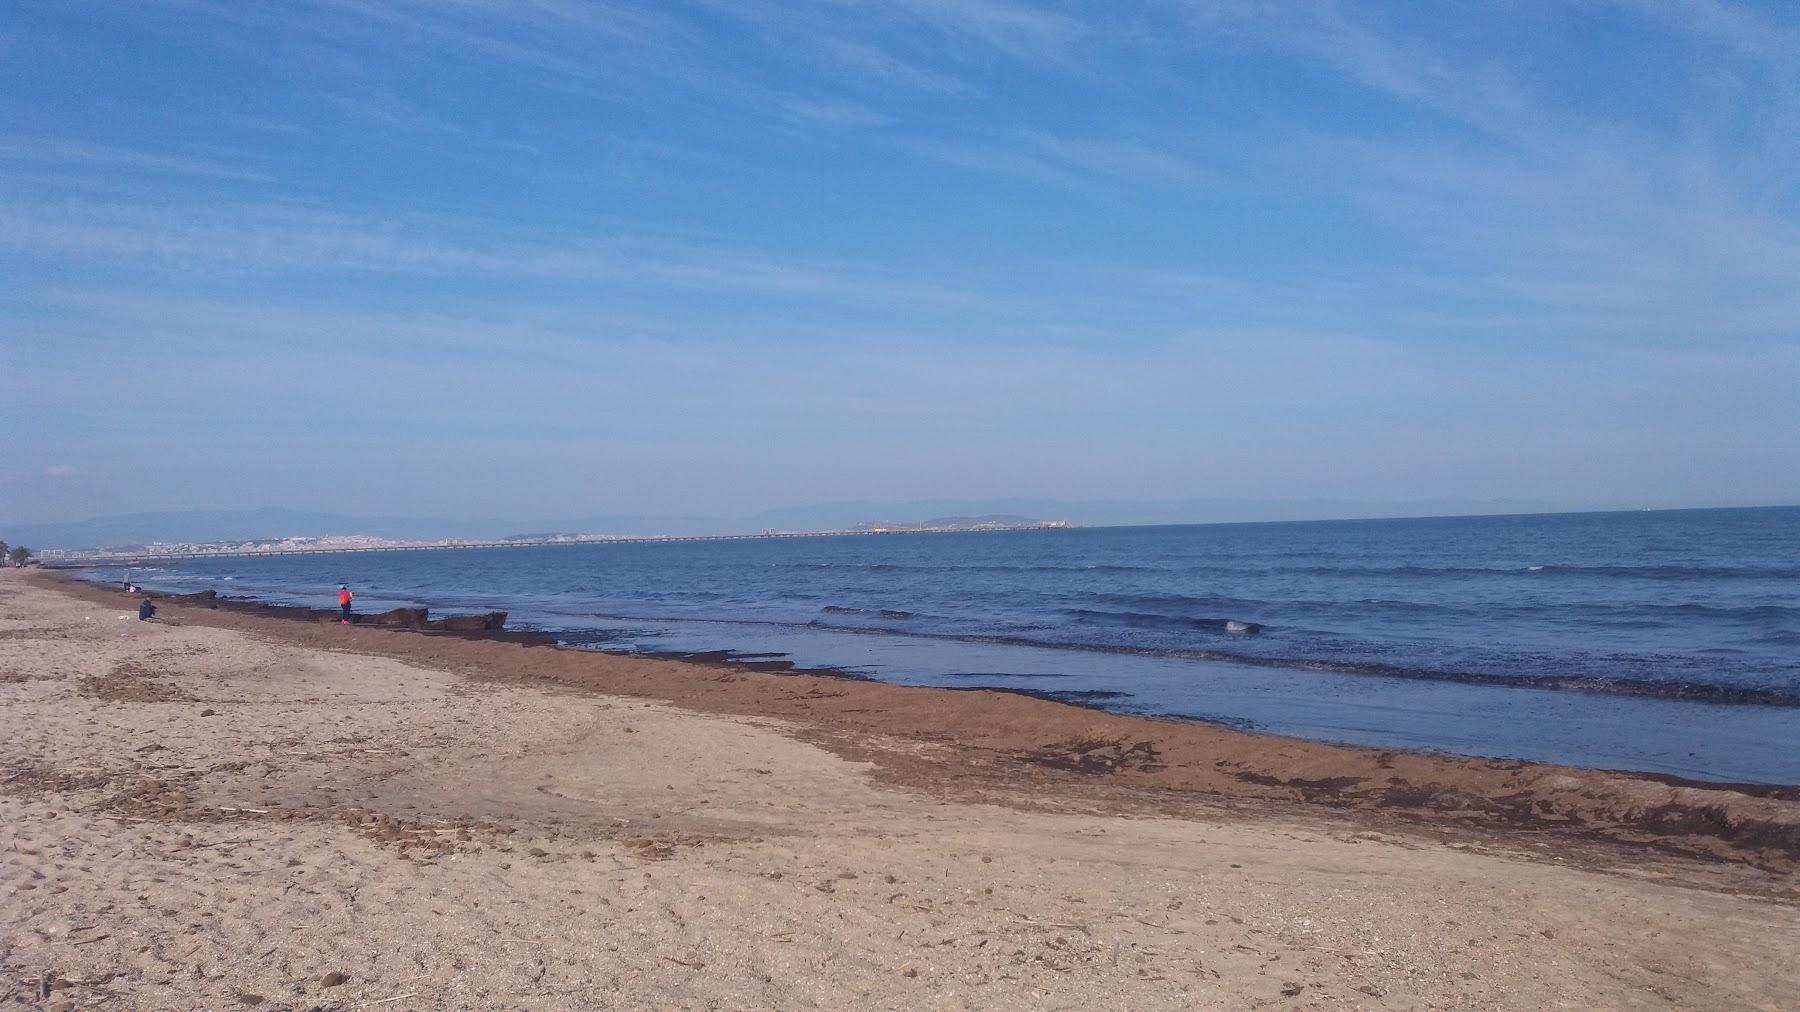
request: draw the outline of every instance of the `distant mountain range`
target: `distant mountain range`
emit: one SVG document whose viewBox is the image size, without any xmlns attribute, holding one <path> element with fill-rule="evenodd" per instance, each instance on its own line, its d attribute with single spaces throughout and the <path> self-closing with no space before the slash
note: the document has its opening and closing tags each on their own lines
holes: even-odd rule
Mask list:
<svg viewBox="0 0 1800 1012">
<path fill-rule="evenodd" d="M 38 549 L 133 547 L 153 542 L 196 543 L 342 535 L 369 535 L 396 539 L 503 538 L 533 529 L 621 535 L 676 535 L 855 529 L 859 527 L 952 526 L 996 521 L 1063 520 L 1082 526 L 1234 522 L 1545 512 L 1608 508 L 1521 500 L 1445 500 L 1378 503 L 1333 499 L 1267 501 L 1234 498 L 1074 501 L 1024 497 L 992 500 L 923 500 L 908 502 L 850 501 L 771 510 L 740 517 L 664 516 L 641 514 L 606 514 L 546 522 L 459 521 L 394 517 L 370 517 L 276 509 L 134 513 L 67 522 L 0 526 L 0 539 Z"/>
</svg>

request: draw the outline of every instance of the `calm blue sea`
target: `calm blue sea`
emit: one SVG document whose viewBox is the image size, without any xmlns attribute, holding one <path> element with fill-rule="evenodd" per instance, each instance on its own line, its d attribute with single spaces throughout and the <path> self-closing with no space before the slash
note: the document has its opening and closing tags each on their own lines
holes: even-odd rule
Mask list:
<svg viewBox="0 0 1800 1012">
<path fill-rule="evenodd" d="M 1714 780 L 1800 783 L 1800 507 L 1433 519 L 1183 526 L 576 546 L 203 560 L 134 571 L 142 585 L 181 592 L 203 589 L 330 608 L 339 582 L 352 584 L 363 612 L 414 604 L 447 611 L 507 609 L 514 627 L 550 630 L 571 644 L 624 652 L 729 650 L 839 668 L 898 683 L 1024 689 L 1128 712 L 1202 718 L 1259 730 L 1333 740 L 1662 772 Z M 119 570 L 98 570 L 92 578 L 118 581 Z"/>
</svg>

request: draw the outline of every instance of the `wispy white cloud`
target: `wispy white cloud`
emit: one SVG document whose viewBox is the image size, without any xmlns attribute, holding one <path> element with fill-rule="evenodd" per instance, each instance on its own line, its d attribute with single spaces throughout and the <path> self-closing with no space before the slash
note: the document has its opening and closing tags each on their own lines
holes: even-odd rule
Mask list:
<svg viewBox="0 0 1800 1012">
<path fill-rule="evenodd" d="M 1361 86 L 1498 136 L 1515 136 L 1535 120 L 1524 91 L 1491 61 L 1444 49 L 1366 13 L 1367 9 L 1340 3 L 1268 4 L 1250 0 L 1178 0 L 1178 8 L 1201 39 L 1222 37 L 1274 51 L 1332 71 Z"/>
<path fill-rule="evenodd" d="M 855 127 L 879 125 L 889 121 L 887 116 L 864 105 L 841 98 L 831 97 L 795 97 L 784 99 L 781 103 L 790 114 L 802 120 L 838 127 Z"/>
<path fill-rule="evenodd" d="M 848 69 L 912 88 L 949 92 L 968 91 L 967 82 L 951 68 L 1002 59 L 1051 66 L 1073 62 L 1094 28 L 1090 21 L 1077 12 L 1006 0 L 760 0 L 744 4 L 725 0 L 701 0 L 707 10 L 756 27 L 777 47 L 796 45 L 829 58 Z"/>
<path fill-rule="evenodd" d="M 1222 37 L 1309 64 L 1412 113 L 1445 119 L 1471 132 L 1443 131 L 1418 122 L 1372 131 L 1351 123 L 1338 132 L 1265 123 L 1253 164 L 1270 180 L 1342 202 L 1368 220 L 1408 238 L 1415 253 L 1442 253 L 1442 272 L 1408 297 L 1391 291 L 1391 302 L 1413 302 L 1422 320 L 1452 321 L 1445 305 L 1466 307 L 1454 326 L 1542 336 L 1683 339 L 1702 333 L 1717 337 L 1794 339 L 1800 332 L 1770 322 L 1800 318 L 1800 289 L 1782 279 L 1800 276 L 1800 226 L 1787 211 L 1796 196 L 1789 166 L 1800 151 L 1800 88 L 1761 86 L 1734 93 L 1730 109 L 1707 109 L 1700 93 L 1680 88 L 1691 127 L 1659 131 L 1545 85 L 1496 51 L 1472 52 L 1420 34 L 1411 18 L 1385 16 L 1383 8 L 1343 3 L 1276 5 L 1220 0 L 1181 5 L 1201 39 Z M 1800 49 L 1779 44 L 1794 31 L 1740 6 L 1648 0 L 1574 0 L 1571 6 L 1607 7 L 1641 17 L 1727 56 L 1771 66 L 1789 64 Z M 1729 118 L 1731 129 L 1710 129 L 1714 118 Z M 1420 294 L 1436 291 L 1444 302 L 1434 306 Z M 1377 268 L 1367 277 L 1377 281 L 1392 268 Z"/>
<path fill-rule="evenodd" d="M 843 38 L 832 35 L 815 33 L 807 40 L 811 50 L 823 62 L 848 74 L 853 81 L 894 86 L 904 89 L 955 95 L 964 94 L 975 90 L 969 83 L 956 74 L 927 66 L 917 61 L 904 59 L 872 44 Z"/>
<path fill-rule="evenodd" d="M 958 68 L 983 65 L 997 57 L 1065 69 L 1077 64 L 1092 26 L 1084 17 L 1008 0 L 897 0 L 893 3 L 843 2 L 839 0 L 772 0 L 743 4 L 702 2 L 699 8 L 755 27 L 763 36 L 763 50 L 747 61 L 741 47 L 727 47 L 694 23 L 693 10 L 632 4 L 563 2 L 493 3 L 481 0 L 421 4 L 412 0 L 312 0 L 302 28 L 321 40 L 348 39 L 380 43 L 417 54 L 449 54 L 470 63 L 499 67 L 598 98 L 642 90 L 647 84 L 672 85 L 711 100 L 737 103 L 785 118 L 797 111 L 787 89 L 771 85 L 756 64 L 771 58 L 788 64 L 796 53 L 824 74 L 821 83 L 854 93 L 896 89 L 958 96 L 974 90 Z M 877 108 L 848 117 L 840 108 L 830 115 L 807 117 L 824 125 L 861 126 L 892 113 Z M 234 12 L 230 17 L 257 22 L 265 14 Z M 871 38 L 898 30 L 901 40 Z"/>
<path fill-rule="evenodd" d="M 920 137 L 904 142 L 909 149 L 930 159 L 968 170 L 1067 185 L 1102 181 L 1145 180 L 1189 184 L 1203 178 L 1204 173 L 1189 160 L 1144 141 L 1128 138 L 1103 138 L 1054 133 L 1037 129 L 1014 129 L 979 138 Z"/>
<path fill-rule="evenodd" d="M 888 274 L 870 266 L 803 260 L 652 237 L 622 235 L 576 242 L 424 217 L 380 219 L 339 212 L 270 204 L 177 207 L 109 204 L 0 204 L 0 245 L 43 257 L 94 258 L 119 264 L 215 276 L 262 272 L 436 276 L 498 276 L 578 283 L 600 283 L 735 292 L 746 295 L 891 303 L 938 308 L 992 305 L 992 300 L 957 287 Z"/>
<path fill-rule="evenodd" d="M 266 182 L 273 178 L 267 173 L 230 161 L 171 154 L 111 144 L 52 137 L 16 134 L 0 134 L 0 163 L 49 166 L 85 171 L 147 173 L 226 180 Z"/>
<path fill-rule="evenodd" d="M 981 173 L 1056 185 L 1071 186 L 1083 183 L 1083 177 L 1068 166 L 1059 164 L 1023 147 L 969 139 L 949 139 L 922 137 L 902 142 L 905 149 L 917 155 L 950 167 Z"/>
<path fill-rule="evenodd" d="M 1224 190 L 1262 198 L 1300 193 L 1388 236 L 1404 263 L 1340 263 L 1335 284 L 1359 284 L 1370 299 L 1407 303 L 1434 325 L 1452 316 L 1447 306 L 1482 304 L 1462 325 L 1503 327 L 1534 318 L 1545 332 L 1591 333 L 1713 324 L 1716 332 L 1753 333 L 1794 306 L 1785 278 L 1796 264 L 1792 185 L 1778 158 L 1735 158 L 1703 126 L 1657 136 L 1552 95 L 1505 55 L 1424 30 L 1401 9 L 1342 3 L 1285 5 L 1226 0 L 1148 6 L 1129 18 L 1157 23 L 1156 53 L 1238 59 L 1247 51 L 1297 60 L 1430 121 L 1395 130 L 1297 128 L 1273 111 L 1227 144 L 1203 117 L 1131 109 L 1105 125 L 991 100 L 974 82 L 1003 65 L 1112 111 L 1125 98 L 1083 75 L 1104 49 L 1137 46 L 1141 27 L 1100 3 L 1035 6 L 1006 2 L 796 0 L 711 6 L 760 31 L 760 45 L 724 47 L 685 7 L 486 0 L 318 0 L 292 20 L 295 34 L 342 44 L 333 100 L 361 120 L 463 145 L 489 141 L 362 66 L 352 42 L 385 41 L 406 59 L 457 59 L 533 80 L 557 79 L 600 90 L 634 74 L 654 88 L 674 84 L 778 122 L 783 130 L 862 128 L 858 139 L 934 163 L 1008 179 L 1082 189 Z M 347 271 L 395 274 L 478 274 L 947 305 L 989 300 L 869 267 L 715 247 L 511 234 L 501 222 L 454 227 L 252 205 L 175 210 L 144 205 L 13 205 L 0 220 L 13 245 L 193 271 Z M 1611 6 L 1746 59 L 1784 66 L 1791 27 L 1745 6 L 1653 0 L 1571 0 L 1572 5 Z M 1281 307 L 1294 290 L 1283 277 L 1230 278 L 1237 299 Z M 1771 153 L 1794 150 L 1778 128 L 1795 97 L 1750 96 L 1771 109 L 1756 125 Z M 1161 249 L 1144 249 L 1142 278 L 1184 270 Z M 807 73 L 787 78 L 766 65 L 795 54 Z M 1405 285 L 1438 297 L 1409 299 Z M 257 11 L 227 17 L 273 19 Z"/>
<path fill-rule="evenodd" d="M 1058 61 L 1068 58 L 1088 33 L 1088 23 L 1081 18 L 1064 12 L 1007 0 L 891 0 L 890 8 L 953 39 L 973 43 L 1014 57 L 1040 61 Z"/>
<path fill-rule="evenodd" d="M 355 92 L 345 93 L 328 93 L 320 96 L 325 103 L 364 124 L 382 130 L 393 130 L 451 138 L 468 138 L 471 134 L 466 126 L 447 117 L 432 113 L 386 89 L 366 88 Z"/>
<path fill-rule="evenodd" d="M 1018 135 L 1023 144 L 1055 162 L 1088 172 L 1119 177 L 1159 178 L 1167 181 L 1192 182 L 1202 174 L 1191 162 L 1160 147 L 1140 140 L 1119 138 L 1098 138 L 1036 130 L 1023 130 Z"/>
<path fill-rule="evenodd" d="M 314 6 L 341 19 L 337 23 L 318 26 L 328 31 L 333 27 L 384 33 L 386 37 L 415 46 L 453 53 L 471 59 L 514 66 L 566 79 L 591 79 L 596 76 L 596 65 L 578 58 L 574 44 L 582 36 L 633 37 L 640 20 L 606 17 L 618 9 L 598 6 L 587 13 L 577 7 L 555 4 L 493 4 L 480 2 L 416 3 L 405 0 L 315 0 Z"/>
<path fill-rule="evenodd" d="M 1604 6 L 1614 7 L 1670 29 L 1725 47 L 1741 55 L 1775 62 L 1791 68 L 1800 67 L 1800 24 L 1769 16 L 1751 5 L 1720 0 L 1589 0 Z"/>
<path fill-rule="evenodd" d="M 292 120 L 263 115 L 247 115 L 231 113 L 219 113 L 218 120 L 225 125 L 266 134 L 294 137 L 306 137 L 314 134 L 310 128 Z"/>
</svg>

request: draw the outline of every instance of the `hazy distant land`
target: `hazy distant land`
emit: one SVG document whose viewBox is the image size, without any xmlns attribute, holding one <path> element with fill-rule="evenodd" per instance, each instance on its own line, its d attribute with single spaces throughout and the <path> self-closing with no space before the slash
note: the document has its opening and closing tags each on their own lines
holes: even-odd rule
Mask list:
<svg viewBox="0 0 1800 1012">
<path fill-rule="evenodd" d="M 550 520 L 375 516 L 278 508 L 143 512 L 46 523 L 0 523 L 0 538 L 39 549 L 127 548 L 162 543 L 245 543 L 285 539 L 357 536 L 401 542 L 471 541 L 492 542 L 525 537 L 563 538 L 565 534 L 525 534 L 521 532 L 586 532 L 625 536 L 677 536 L 856 530 L 885 525 L 898 529 L 941 524 L 952 530 L 956 519 L 1057 518 L 1078 526 L 1108 526 L 1564 512 L 1697 505 L 1693 503 L 1587 503 L 1505 499 L 1483 500 L 1455 499 L 1378 502 L 1326 498 L 1279 500 L 1217 497 L 1211 498 L 1076 500 L 1021 496 L 993 499 L 936 499 L 899 502 L 850 501 L 766 510 L 734 517 L 643 513 L 597 514 Z"/>
<path fill-rule="evenodd" d="M 919 521 L 866 521 L 844 529 L 794 530 L 767 529 L 759 532 L 700 534 L 631 534 L 576 532 L 552 532 L 508 535 L 500 538 L 400 538 L 358 533 L 175 541 L 154 541 L 75 548 L 52 548 L 41 551 L 40 560 L 51 564 L 101 559 L 189 557 L 194 556 L 337 552 L 448 548 L 497 547 L 659 540 L 696 540 L 765 537 L 787 537 L 1059 529 L 1072 527 L 1068 521 L 1035 519 L 1010 515 L 988 515 L 971 517 L 942 517 Z"/>
</svg>

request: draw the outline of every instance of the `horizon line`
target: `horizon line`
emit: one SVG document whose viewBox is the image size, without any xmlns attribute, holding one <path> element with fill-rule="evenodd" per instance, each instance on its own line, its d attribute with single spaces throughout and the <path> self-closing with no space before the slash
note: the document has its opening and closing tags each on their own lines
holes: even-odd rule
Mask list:
<svg viewBox="0 0 1800 1012">
<path fill-rule="evenodd" d="M 1180 521 L 1148 523 L 1104 523 L 1082 524 L 1055 517 L 1024 517 L 1020 526 L 985 529 L 855 530 L 844 528 L 744 531 L 720 531 L 684 534 L 609 534 L 598 531 L 559 531 L 536 535 L 509 535 L 499 538 L 420 538 L 415 545 L 305 549 L 251 553 L 260 555 L 348 553 L 374 551 L 475 549 L 715 540 L 771 540 L 801 537 L 865 537 L 878 535 L 936 533 L 990 534 L 1077 530 L 1119 530 L 1139 528 L 1233 526 L 1447 520 L 1466 520 L 1649 513 L 1797 509 L 1800 503 L 1723 506 L 1645 507 L 1486 513 L 1411 514 L 1362 517 L 1325 517 L 1249 520 Z M 307 538 L 367 537 L 402 543 L 408 539 L 351 532 L 313 535 L 289 535 L 197 541 L 151 542 L 155 544 L 207 545 Z M 135 546 L 96 545 L 83 548 L 48 548 L 39 551 L 66 552 L 100 552 Z M 222 557 L 225 553 L 202 553 L 198 555 L 156 555 L 160 558 Z M 220 512 L 281 512 L 280 507 Z M 591 540 L 529 540 L 535 538 L 582 538 Z"/>
</svg>

